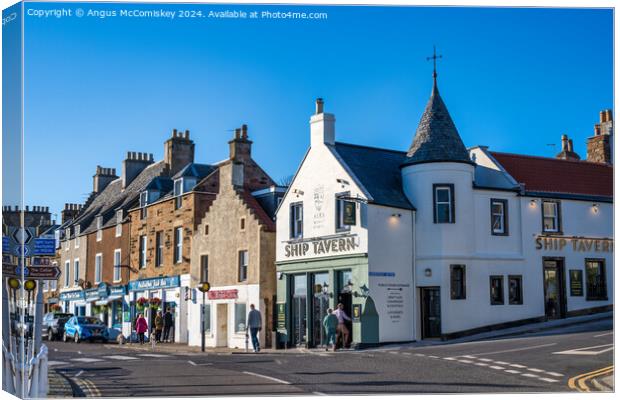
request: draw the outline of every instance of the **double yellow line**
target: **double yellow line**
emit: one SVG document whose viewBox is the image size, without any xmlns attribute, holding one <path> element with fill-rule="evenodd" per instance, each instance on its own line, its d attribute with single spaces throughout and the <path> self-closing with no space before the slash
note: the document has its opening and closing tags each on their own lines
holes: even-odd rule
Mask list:
<svg viewBox="0 0 620 400">
<path fill-rule="evenodd" d="M 590 388 L 587 384 L 587 382 L 594 378 L 599 376 L 608 374 L 614 372 L 614 367 L 613 365 L 601 369 L 589 372 L 573 377 L 569 379 L 568 384 L 569 388 L 575 390 L 582 392 L 590 392 Z"/>
</svg>

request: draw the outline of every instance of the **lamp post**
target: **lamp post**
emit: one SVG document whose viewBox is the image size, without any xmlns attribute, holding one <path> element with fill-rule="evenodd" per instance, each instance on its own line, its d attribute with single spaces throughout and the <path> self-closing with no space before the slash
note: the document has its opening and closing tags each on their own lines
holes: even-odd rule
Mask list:
<svg viewBox="0 0 620 400">
<path fill-rule="evenodd" d="M 210 284 L 207 282 L 203 282 L 198 288 L 202 293 L 201 319 L 201 351 L 205 353 L 205 332 L 206 334 L 205 327 L 205 295 L 210 289 Z"/>
</svg>

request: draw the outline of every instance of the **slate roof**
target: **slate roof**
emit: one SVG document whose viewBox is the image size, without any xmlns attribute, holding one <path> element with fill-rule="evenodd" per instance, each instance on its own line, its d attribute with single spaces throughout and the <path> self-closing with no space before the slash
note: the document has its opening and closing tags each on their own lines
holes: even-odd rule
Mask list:
<svg viewBox="0 0 620 400">
<path fill-rule="evenodd" d="M 603 164 L 585 161 L 556 159 L 552 158 L 496 152 L 490 153 L 516 181 L 524 185 L 526 192 L 535 192 L 586 195 L 593 196 L 613 197 L 613 167 Z"/>
<path fill-rule="evenodd" d="M 514 184 L 504 172 L 494 169 L 482 166 L 483 165 L 475 165 L 474 176 L 475 187 L 479 188 L 496 189 L 503 190 L 520 191 L 520 185 Z"/>
<path fill-rule="evenodd" d="M 195 177 L 202 178 L 208 175 L 214 171 L 218 167 L 212 165 L 195 163 L 190 163 L 183 168 L 176 174 L 171 178 L 174 180 L 183 177 Z"/>
<path fill-rule="evenodd" d="M 459 135 L 455 125 L 441 97 L 435 80 L 430 99 L 427 104 L 418 126 L 412 143 L 407 153 L 407 158 L 403 165 L 409 165 L 428 162 L 448 161 L 472 163 L 469 154 L 462 141 Z"/>
<path fill-rule="evenodd" d="M 173 190 L 173 180 L 168 177 L 161 176 L 155 178 L 146 186 L 145 190 L 155 190 L 159 191 L 163 194 Z"/>
<path fill-rule="evenodd" d="M 248 190 L 238 191 L 238 193 L 247 205 L 249 207 L 253 210 L 255 215 L 264 226 L 266 231 L 275 232 L 276 226 L 274 221 L 267 213 L 264 209 L 252 194 Z"/>
<path fill-rule="evenodd" d="M 372 198 L 371 203 L 405 209 L 415 209 L 406 197 L 402 189 L 402 183 L 400 165 L 405 161 L 407 156 L 405 152 L 370 147 L 336 142 L 334 148 L 336 152 L 367 191 Z"/>
</svg>

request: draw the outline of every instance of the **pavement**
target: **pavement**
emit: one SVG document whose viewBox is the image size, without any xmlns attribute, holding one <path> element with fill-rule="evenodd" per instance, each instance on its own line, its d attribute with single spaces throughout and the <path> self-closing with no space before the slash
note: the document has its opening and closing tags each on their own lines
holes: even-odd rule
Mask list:
<svg viewBox="0 0 620 400">
<path fill-rule="evenodd" d="M 174 396 L 346 394 L 476 393 L 606 391 L 613 390 L 613 321 L 608 318 L 603 320 L 589 320 L 567 326 L 550 326 L 546 329 L 467 342 L 445 342 L 420 346 L 415 343 L 336 353 L 319 350 L 298 349 L 285 351 L 265 351 L 258 354 L 216 349 L 203 354 L 184 345 L 164 344 L 153 349 L 148 345 L 112 345 L 50 342 L 50 368 L 66 377 L 75 388 L 74 393 L 79 396 L 127 397 L 132 396 Z"/>
</svg>

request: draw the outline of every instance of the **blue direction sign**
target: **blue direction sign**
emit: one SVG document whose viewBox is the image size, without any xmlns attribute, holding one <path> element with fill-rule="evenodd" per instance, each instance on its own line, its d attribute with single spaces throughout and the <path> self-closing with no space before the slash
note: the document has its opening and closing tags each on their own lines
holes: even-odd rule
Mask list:
<svg viewBox="0 0 620 400">
<path fill-rule="evenodd" d="M 23 250 L 23 255 L 26 257 L 31 256 L 31 254 L 32 250 L 30 246 L 26 245 L 16 245 L 18 246 L 14 246 L 14 254 L 21 257 L 22 255 L 22 248 Z"/>
<path fill-rule="evenodd" d="M 10 253 L 10 241 L 9 237 L 5 236 L 3 236 L 2 239 L 2 253 Z"/>
<path fill-rule="evenodd" d="M 34 238 L 34 248 L 33 255 L 55 255 L 55 239 L 51 238 L 52 239 L 42 238 Z"/>
</svg>

